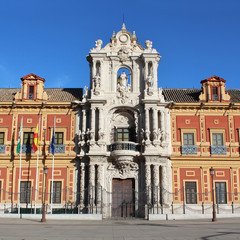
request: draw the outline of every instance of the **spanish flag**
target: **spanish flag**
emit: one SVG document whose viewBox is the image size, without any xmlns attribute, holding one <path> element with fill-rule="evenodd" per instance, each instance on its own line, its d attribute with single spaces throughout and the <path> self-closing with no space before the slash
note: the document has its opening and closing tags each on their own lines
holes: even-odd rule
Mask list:
<svg viewBox="0 0 240 240">
<path fill-rule="evenodd" d="M 33 151 L 36 152 L 37 151 L 39 147 L 39 143 L 38 130 L 38 123 L 37 126 L 33 136 Z"/>
</svg>

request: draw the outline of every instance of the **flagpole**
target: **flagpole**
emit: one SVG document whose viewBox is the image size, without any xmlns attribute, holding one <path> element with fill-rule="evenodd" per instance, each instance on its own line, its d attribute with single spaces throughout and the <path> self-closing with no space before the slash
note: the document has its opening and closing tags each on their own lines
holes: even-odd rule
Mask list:
<svg viewBox="0 0 240 240">
<path fill-rule="evenodd" d="M 54 174 L 54 163 L 55 153 L 54 155 L 55 151 L 55 143 L 54 141 L 53 160 L 52 174 L 52 178 L 51 191 L 51 215 L 52 213 L 53 198 L 53 188 Z M 53 134 L 55 135 L 56 121 L 56 115 L 54 118 L 54 127 Z M 55 138 L 55 136 L 53 137 Z"/>
<path fill-rule="evenodd" d="M 40 144 L 39 143 L 38 141 L 38 148 L 37 157 L 37 161 L 36 174 L 36 178 L 35 193 L 35 208 L 34 212 L 36 215 L 37 196 L 38 194 L 38 188 L 37 190 L 38 182 L 38 170 L 39 154 L 40 145 L 39 147 Z M 38 131 L 38 140 L 39 142 L 40 138 L 41 124 L 41 114 L 39 118 Z"/>
<path fill-rule="evenodd" d="M 22 152 L 23 136 L 22 137 L 23 133 L 22 135 L 23 130 L 22 132 L 23 128 L 23 115 L 21 121 L 20 126 L 21 128 L 19 132 L 20 136 L 20 161 L 19 176 L 19 192 L 18 190 L 19 194 L 19 201 L 18 212 L 20 216 L 20 207 L 21 191 L 21 168 L 22 156 Z"/>
</svg>

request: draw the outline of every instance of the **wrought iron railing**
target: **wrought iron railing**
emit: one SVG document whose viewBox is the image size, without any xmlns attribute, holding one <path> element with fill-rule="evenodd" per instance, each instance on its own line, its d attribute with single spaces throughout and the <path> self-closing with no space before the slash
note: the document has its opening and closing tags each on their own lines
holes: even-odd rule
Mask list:
<svg viewBox="0 0 240 240">
<path fill-rule="evenodd" d="M 181 150 L 182 154 L 197 154 L 197 146 L 195 145 L 183 145 L 182 147 L 181 145 Z"/>
<path fill-rule="evenodd" d="M 27 154 L 31 153 L 35 153 L 34 152 L 32 148 L 32 144 L 23 144 L 22 147 L 22 153 L 27 153 Z"/>
<path fill-rule="evenodd" d="M 55 153 L 65 153 L 65 145 L 63 144 L 56 144 L 55 147 Z"/>
<path fill-rule="evenodd" d="M 225 146 L 219 145 L 221 146 L 211 146 L 211 154 L 226 154 L 227 153 L 227 149 L 226 146 Z"/>
<path fill-rule="evenodd" d="M 108 146 L 108 150 L 111 151 L 126 150 L 135 151 L 139 151 L 139 145 L 136 143 L 131 142 L 127 142 L 121 141 L 123 142 L 116 142 Z"/>
<path fill-rule="evenodd" d="M 0 145 L 0 153 L 5 153 L 6 146 L 4 145 Z"/>
</svg>

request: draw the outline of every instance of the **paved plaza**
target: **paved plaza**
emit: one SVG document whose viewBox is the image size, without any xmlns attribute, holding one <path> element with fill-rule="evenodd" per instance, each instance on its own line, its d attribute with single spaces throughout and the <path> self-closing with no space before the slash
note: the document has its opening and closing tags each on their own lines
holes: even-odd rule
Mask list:
<svg viewBox="0 0 240 240">
<path fill-rule="evenodd" d="M 68 221 L 64 220 L 58 221 L 54 220 L 50 220 L 46 223 L 42 223 L 38 220 L 18 219 L 2 219 L 0 221 L 0 240 L 48 240 L 52 239 L 63 240 L 71 240 L 75 239 L 82 240 L 111 240 L 133 240 L 182 239 L 201 239 L 205 240 L 218 239 L 240 239 L 240 218 L 230 219 L 220 219 L 216 222 L 211 222 L 211 220 L 198 220 L 158 221 L 134 220 L 114 220 L 92 221 Z"/>
</svg>

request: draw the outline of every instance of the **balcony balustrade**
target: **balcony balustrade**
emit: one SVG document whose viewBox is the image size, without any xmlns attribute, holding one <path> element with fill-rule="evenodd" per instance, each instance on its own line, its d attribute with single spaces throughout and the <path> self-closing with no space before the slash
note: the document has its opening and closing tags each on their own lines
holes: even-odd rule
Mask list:
<svg viewBox="0 0 240 240">
<path fill-rule="evenodd" d="M 184 145 L 182 146 L 181 147 L 181 153 L 184 154 L 197 154 L 197 146 L 195 145 Z"/>
<path fill-rule="evenodd" d="M 226 146 L 221 146 L 223 145 L 219 146 L 211 146 L 211 154 L 223 154 L 221 155 L 227 154 L 227 150 Z"/>
<path fill-rule="evenodd" d="M 6 146 L 4 145 L 0 145 L 0 153 L 5 153 Z"/>
</svg>

